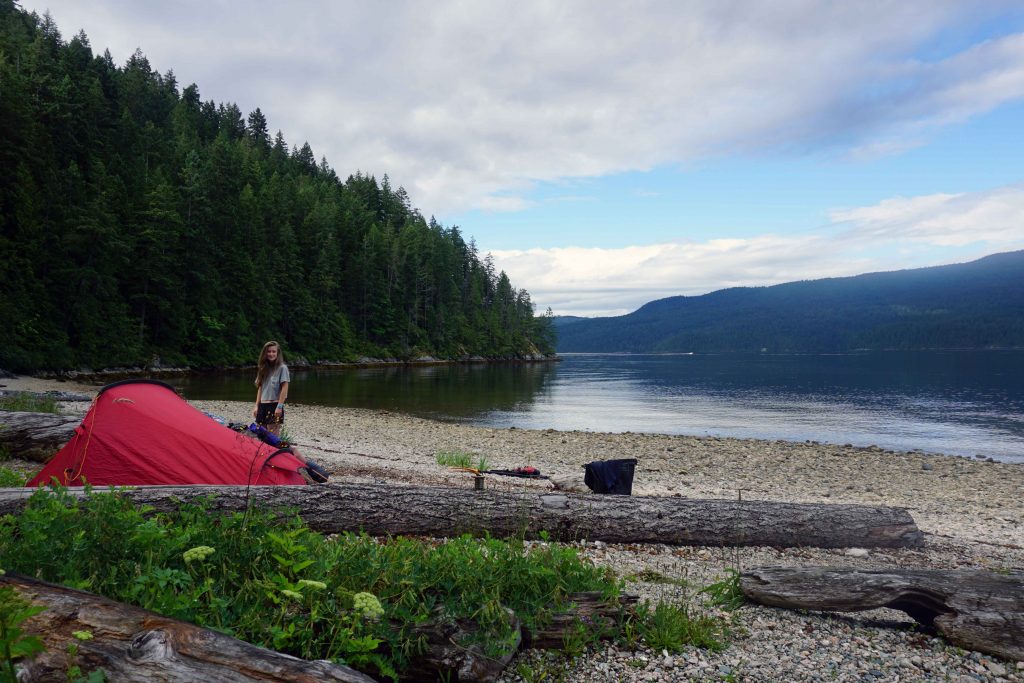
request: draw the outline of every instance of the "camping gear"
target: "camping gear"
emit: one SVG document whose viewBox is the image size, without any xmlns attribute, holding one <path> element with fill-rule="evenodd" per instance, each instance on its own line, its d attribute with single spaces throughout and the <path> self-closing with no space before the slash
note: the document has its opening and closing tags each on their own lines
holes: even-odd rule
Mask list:
<svg viewBox="0 0 1024 683">
<path fill-rule="evenodd" d="M 247 426 L 230 425 L 230 427 L 236 431 L 247 431 L 253 434 L 257 438 L 266 443 L 277 448 L 291 452 L 291 444 L 267 429 L 264 426 L 252 423 Z M 304 458 L 306 471 L 310 479 L 315 483 L 326 483 L 329 479 L 329 473 L 316 463 L 308 458 Z"/>
<path fill-rule="evenodd" d="M 326 483 L 329 479 L 329 473 L 319 465 L 313 461 L 307 458 L 305 464 L 306 470 L 310 478 L 316 483 Z"/>
<path fill-rule="evenodd" d="M 584 483 L 595 493 L 606 494 L 631 495 L 633 478 L 637 459 L 617 459 L 605 461 L 595 461 L 585 465 Z"/>
<path fill-rule="evenodd" d="M 100 390 L 89 411 L 71 439 L 27 485 L 33 487 L 49 484 L 54 479 L 62 486 L 98 485 L 293 485 L 306 484 L 298 470 L 304 465 L 285 449 L 277 448 L 224 427 L 191 406 L 168 385 L 154 380 L 127 380 L 108 385 Z"/>
<path fill-rule="evenodd" d="M 522 478 L 541 479 L 549 479 L 550 477 L 544 476 L 537 468 L 530 466 L 526 466 L 508 470 L 488 470 L 480 473 L 485 474 L 499 475 Z"/>
</svg>

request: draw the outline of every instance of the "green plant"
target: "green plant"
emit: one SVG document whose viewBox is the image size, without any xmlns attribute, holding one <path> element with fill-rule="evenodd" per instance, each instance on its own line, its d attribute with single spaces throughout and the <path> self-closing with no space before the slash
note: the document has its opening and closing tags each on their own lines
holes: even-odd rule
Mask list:
<svg viewBox="0 0 1024 683">
<path fill-rule="evenodd" d="M 7 467 L 0 466 L 0 488 L 9 488 L 24 487 L 29 477 L 18 471 Z"/>
<path fill-rule="evenodd" d="M 44 607 L 34 606 L 18 594 L 13 587 L 0 588 L 0 682 L 5 683 L 15 683 L 17 678 L 14 662 L 18 659 L 31 656 L 45 649 L 41 640 L 36 636 L 25 635 L 21 626 L 28 619 L 44 611 Z"/>
<path fill-rule="evenodd" d="M 740 584 L 740 573 L 734 569 L 726 569 L 726 577 L 703 588 L 701 592 L 708 595 L 710 604 L 722 607 L 728 610 L 735 610 L 744 604 L 745 600 Z"/>
<path fill-rule="evenodd" d="M 547 655 L 542 655 L 529 661 L 523 659 L 517 663 L 515 669 L 517 675 L 526 683 L 560 683 L 566 679 L 565 660 L 560 658 L 554 659 Z"/>
<path fill-rule="evenodd" d="M 68 667 L 66 675 L 66 679 L 67 683 L 103 683 L 107 680 L 105 673 L 101 670 L 94 670 L 85 675 L 78 661 L 79 647 L 78 643 L 92 639 L 93 635 L 90 631 L 85 630 L 81 631 L 73 631 L 72 634 L 75 639 L 68 644 L 66 650 Z"/>
<path fill-rule="evenodd" d="M 349 533 L 328 539 L 310 530 L 293 514 L 254 509 L 245 514 L 213 514 L 202 500 L 165 514 L 137 507 L 117 492 L 97 492 L 88 488 L 81 500 L 60 489 L 34 491 L 20 515 L 0 517 L 0 566 L 97 593 L 307 659 L 329 659 L 345 663 L 382 678 L 397 679 L 408 662 L 426 649 L 422 625 L 441 619 L 473 624 L 463 646 L 478 644 L 489 657 L 509 650 L 517 633 L 507 611 L 511 608 L 527 628 L 536 629 L 572 607 L 571 596 L 578 591 L 598 591 L 609 601 L 617 600 L 620 584 L 611 571 L 597 567 L 566 546 L 463 536 L 443 542 L 401 538 L 381 540 Z M 614 631 L 616 624 L 580 621 L 580 642 Z"/>
<path fill-rule="evenodd" d="M 0 411 L 37 412 L 53 413 L 56 414 L 60 413 L 60 408 L 58 404 L 54 399 L 25 392 L 14 392 L 0 397 Z"/>
<path fill-rule="evenodd" d="M 723 620 L 709 615 L 691 615 L 688 605 L 659 602 L 652 611 L 646 602 L 637 611 L 641 611 L 640 630 L 647 645 L 655 651 L 664 650 L 674 653 L 680 653 L 687 644 L 715 651 L 719 651 L 725 648 L 728 629 Z"/>
<path fill-rule="evenodd" d="M 436 455 L 436 460 L 439 465 L 462 469 L 474 472 L 482 472 L 487 470 L 489 465 L 485 456 L 479 456 L 474 463 L 474 454 L 462 451 L 441 451 Z"/>
</svg>

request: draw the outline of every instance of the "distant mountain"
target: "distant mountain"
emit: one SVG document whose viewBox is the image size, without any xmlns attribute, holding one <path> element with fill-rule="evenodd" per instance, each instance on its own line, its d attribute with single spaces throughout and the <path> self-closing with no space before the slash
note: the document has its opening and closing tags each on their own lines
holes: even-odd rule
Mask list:
<svg viewBox="0 0 1024 683">
<path fill-rule="evenodd" d="M 614 317 L 581 319 L 555 318 L 559 352 L 710 352 L 715 351 L 832 352 L 859 349 L 898 349 L 1024 347 L 1024 250 L 992 255 L 969 263 L 782 284 L 773 286 L 730 288 L 695 297 L 678 296 L 652 301 L 630 314 Z"/>
</svg>

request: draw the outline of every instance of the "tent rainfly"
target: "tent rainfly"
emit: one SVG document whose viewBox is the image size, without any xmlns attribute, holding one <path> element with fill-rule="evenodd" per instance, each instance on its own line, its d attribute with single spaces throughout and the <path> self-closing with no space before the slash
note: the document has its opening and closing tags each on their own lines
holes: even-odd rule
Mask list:
<svg viewBox="0 0 1024 683">
<path fill-rule="evenodd" d="M 26 486 L 37 487 L 56 481 L 65 486 L 99 485 L 297 485 L 307 483 L 297 471 L 303 464 L 285 449 L 279 449 L 225 427 L 188 404 L 167 384 L 151 380 L 128 380 L 108 385 L 102 389 L 72 438 Z"/>
</svg>

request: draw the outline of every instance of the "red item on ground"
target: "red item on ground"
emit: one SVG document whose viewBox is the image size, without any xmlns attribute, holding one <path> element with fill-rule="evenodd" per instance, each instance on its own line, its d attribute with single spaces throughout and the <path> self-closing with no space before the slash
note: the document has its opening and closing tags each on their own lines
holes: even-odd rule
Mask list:
<svg viewBox="0 0 1024 683">
<path fill-rule="evenodd" d="M 297 458 L 249 436 L 227 428 L 191 406 L 168 385 L 153 380 L 129 380 L 108 385 L 102 389 L 72 438 L 26 486 L 33 487 L 47 485 L 54 477 L 63 486 L 82 486 L 85 482 L 98 486 L 117 485 L 190 485 L 194 484 L 235 485 L 297 485 L 306 483 L 297 470 L 303 466 Z"/>
</svg>

